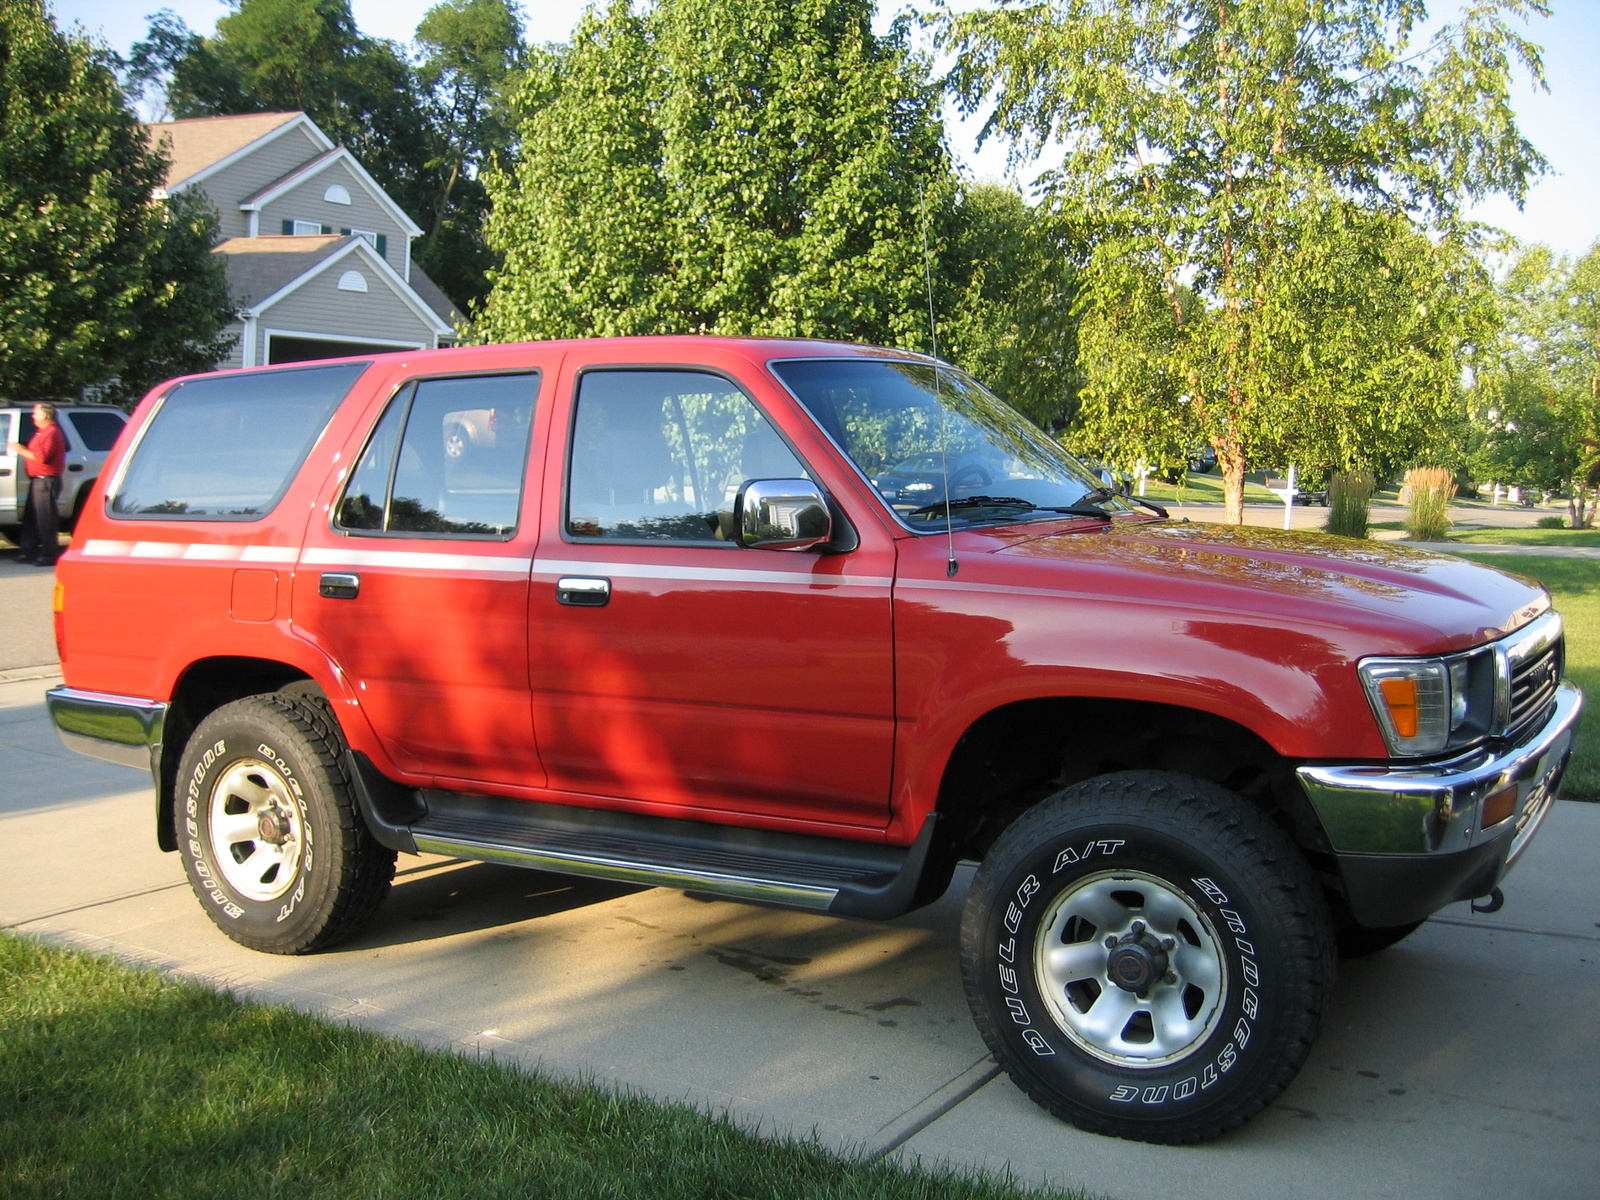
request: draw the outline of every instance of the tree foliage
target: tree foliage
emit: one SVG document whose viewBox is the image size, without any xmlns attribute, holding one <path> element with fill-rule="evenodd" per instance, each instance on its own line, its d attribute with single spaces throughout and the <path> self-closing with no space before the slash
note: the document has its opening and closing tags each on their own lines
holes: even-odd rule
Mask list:
<svg viewBox="0 0 1600 1200">
<path fill-rule="evenodd" d="M 234 11 L 219 19 L 213 36 L 195 34 L 170 9 L 154 16 L 146 39 L 133 47 L 128 80 L 137 89 L 163 81 L 171 114 L 179 118 L 273 111 L 304 111 L 337 143 L 345 146 L 426 232 L 413 256 L 462 307 L 481 297 L 486 285 L 480 235 L 484 197 L 473 176 L 483 155 L 494 148 L 475 139 L 495 134 L 486 99 L 520 51 L 520 25 L 508 0 L 447 0 L 425 15 L 419 33 L 424 54 L 418 68 L 399 45 L 360 33 L 347 0 L 242 0 Z"/>
<path fill-rule="evenodd" d="M 476 334 L 487 339 L 671 332 L 840 337 L 928 348 L 923 214 L 929 212 L 936 241 L 945 229 L 956 189 L 941 139 L 937 92 L 898 36 L 874 36 L 871 0 L 664 0 L 644 12 L 617 0 L 581 21 L 570 48 L 536 54 L 516 97 L 521 116 L 520 157 L 513 167 L 487 175 L 494 208 L 488 227 L 490 244 L 506 257 Z"/>
<path fill-rule="evenodd" d="M 233 316 L 221 265 L 209 252 L 215 240 L 215 217 L 189 200 L 168 206 L 152 200 L 166 169 L 125 104 L 108 55 L 81 38 L 61 35 L 39 0 L 0 0 L 0 329 L 0 393 L 14 399 L 71 395 L 87 385 L 102 384 L 114 398 L 128 398 L 172 374 L 207 369 L 226 351 L 228 339 L 220 333 Z"/>
<path fill-rule="evenodd" d="M 1473 391 L 1474 414 L 1481 439 L 1473 465 L 1482 477 L 1513 485 L 1566 493 L 1572 526 L 1582 528 L 1592 523 L 1600 480 L 1600 246 L 1599 242 L 1576 261 L 1555 255 L 1545 246 L 1526 247 L 1511 264 L 1499 289 L 1504 337 Z"/>
<path fill-rule="evenodd" d="M 1102 452 L 1171 461 L 1206 441 L 1216 449 L 1226 482 L 1227 520 L 1239 522 L 1247 463 L 1313 455 L 1328 466 L 1374 465 L 1432 429 L 1481 327 L 1482 304 L 1456 305 L 1452 283 L 1471 276 L 1458 223 L 1460 206 L 1495 191 L 1519 197 L 1544 162 L 1517 129 L 1508 100 L 1514 67 L 1542 79 L 1538 51 L 1511 26 L 1514 18 L 1547 12 L 1542 0 L 1477 0 L 1426 48 L 1410 44 L 1427 11 L 1422 0 L 1001 0 L 997 10 L 942 14 L 939 37 L 959 54 L 953 82 L 970 109 L 994 101 L 985 130 L 1014 138 L 1023 151 L 1060 148 L 1062 162 L 1039 182 L 1050 202 L 1099 232 L 1083 281 L 1085 422 L 1080 438 Z"/>
</svg>

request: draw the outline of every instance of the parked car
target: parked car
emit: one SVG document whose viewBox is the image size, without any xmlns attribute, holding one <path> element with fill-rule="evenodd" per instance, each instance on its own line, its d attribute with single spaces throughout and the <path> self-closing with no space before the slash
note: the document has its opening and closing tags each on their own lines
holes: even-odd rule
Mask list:
<svg viewBox="0 0 1600 1200">
<path fill-rule="evenodd" d="M 961 371 L 908 352 L 820 342 L 677 337 L 487 346 L 205 375 L 161 385 L 142 402 L 58 570 L 57 627 L 65 680 L 47 702 L 68 746 L 152 772 L 157 844 L 178 854 L 202 909 L 234 941 L 270 953 L 310 953 L 350 936 L 379 910 L 400 853 L 425 852 L 687 889 L 861 920 L 892 918 L 942 895 L 961 861 L 976 862 L 960 936 L 964 986 L 987 1046 L 1029 1097 L 1083 1129 L 1165 1143 L 1215 1138 L 1263 1109 L 1303 1065 L 1330 999 L 1336 952 L 1370 953 L 1401 939 L 1446 903 L 1492 895 L 1550 811 L 1583 702 L 1563 673 L 1563 623 L 1539 585 L 1449 556 L 1383 544 L 1165 519 L 1137 509 Z M 957 448 L 998 466 L 981 493 L 934 504 L 872 479 L 879 463 L 918 464 Z M 452 412 L 497 412 L 495 452 L 452 459 L 443 441 Z M 1470 1003 L 1441 966 L 1432 982 L 1440 1019 Z"/>
<path fill-rule="evenodd" d="M 128 419 L 120 409 L 103 405 L 57 405 L 57 419 L 67 442 L 64 476 L 58 506 L 63 529 L 72 528 L 110 452 Z M 25 459 L 5 451 L 11 442 L 27 443 L 36 431 L 32 415 L 33 405 L 0 404 L 0 532 L 15 542 L 19 534 L 27 499 Z"/>
</svg>

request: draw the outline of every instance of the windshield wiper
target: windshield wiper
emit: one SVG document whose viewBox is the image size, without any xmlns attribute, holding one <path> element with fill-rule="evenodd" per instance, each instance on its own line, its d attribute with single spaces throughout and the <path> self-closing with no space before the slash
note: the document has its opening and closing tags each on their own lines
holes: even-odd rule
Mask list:
<svg viewBox="0 0 1600 1200">
<path fill-rule="evenodd" d="M 1109 522 L 1112 518 L 1108 513 L 1098 508 L 1081 504 L 1060 506 L 1038 505 L 1024 499 L 1013 497 L 979 495 L 954 499 L 920 507 L 908 513 L 909 517 L 936 516 L 947 509 L 952 512 L 962 509 L 977 507 L 1004 507 L 1032 511 L 1059 513 L 1097 518 Z"/>
<path fill-rule="evenodd" d="M 1170 519 L 1167 509 L 1155 503 L 1138 496 L 1127 494 L 1110 488 L 1103 487 L 1092 490 L 1080 498 L 1078 504 L 1097 504 L 1110 499 L 1119 499 L 1127 503 L 1135 504 L 1146 508 L 1165 519 Z"/>
</svg>

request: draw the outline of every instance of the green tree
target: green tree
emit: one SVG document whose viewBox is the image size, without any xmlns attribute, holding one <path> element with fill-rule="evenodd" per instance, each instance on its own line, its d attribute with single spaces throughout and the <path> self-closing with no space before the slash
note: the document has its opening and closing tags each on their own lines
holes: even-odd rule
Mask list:
<svg viewBox="0 0 1600 1200">
<path fill-rule="evenodd" d="M 1381 281 L 1397 260 L 1376 245 L 1406 246 L 1430 259 L 1430 278 L 1458 270 L 1460 206 L 1495 191 L 1518 197 L 1545 164 L 1517 129 L 1508 99 L 1514 63 L 1542 82 L 1538 50 L 1514 31 L 1512 18 L 1548 12 L 1541 0 L 1478 0 L 1420 51 L 1410 41 L 1427 11 L 1421 0 L 1002 0 L 997 10 L 941 14 L 940 42 L 958 53 L 954 85 L 971 110 L 993 99 L 985 130 L 1015 138 L 1022 151 L 1061 147 L 1061 164 L 1040 181 L 1049 200 L 1097 230 L 1098 240 L 1083 278 L 1085 438 L 1154 459 L 1205 441 L 1215 448 L 1226 481 L 1226 520 L 1240 522 L 1247 464 L 1293 446 L 1296 434 L 1348 418 L 1353 394 L 1392 409 L 1359 422 L 1381 438 L 1335 456 L 1371 458 L 1401 420 L 1424 430 L 1437 416 L 1434 402 L 1412 405 L 1396 387 L 1344 387 L 1356 376 L 1382 381 L 1421 339 L 1435 381 L 1460 368 L 1440 358 L 1472 322 L 1432 311 L 1437 328 L 1408 328 L 1422 312 Z M 1372 340 L 1346 336 L 1336 357 L 1310 336 L 1320 320 L 1297 307 L 1308 300 L 1305 273 L 1332 282 L 1339 271 L 1379 265 L 1363 320 L 1385 334 Z M 1445 231 L 1435 256 L 1419 239 L 1426 228 Z"/>
<path fill-rule="evenodd" d="M 1480 440 L 1472 464 L 1483 478 L 1567 494 L 1571 526 L 1584 529 L 1592 523 L 1600 480 L 1600 246 L 1599 242 L 1576 261 L 1555 255 L 1545 246 L 1525 247 L 1510 265 L 1499 291 L 1505 337 L 1473 391 L 1474 418 Z"/>
<path fill-rule="evenodd" d="M 113 395 L 126 399 L 172 373 L 208 369 L 229 345 L 221 330 L 233 317 L 221 266 L 208 251 L 215 240 L 215 217 L 190 202 L 167 205 L 151 200 L 166 172 L 122 98 L 109 53 L 78 37 L 61 35 L 39 0 L 0 0 L 0 242 L 0 393 L 15 399 L 69 395 L 91 384 L 108 384 Z"/>
<path fill-rule="evenodd" d="M 568 49 L 535 53 L 515 98 L 520 117 L 518 161 L 485 175 L 494 206 L 487 228 L 490 245 L 505 257 L 474 333 L 484 339 L 674 332 L 840 337 L 928 348 L 923 214 L 929 213 L 933 248 L 942 254 L 953 210 L 955 183 L 942 142 L 937 90 L 898 34 L 874 36 L 871 0 L 665 0 L 642 12 L 617 0 L 582 20 Z"/>
</svg>

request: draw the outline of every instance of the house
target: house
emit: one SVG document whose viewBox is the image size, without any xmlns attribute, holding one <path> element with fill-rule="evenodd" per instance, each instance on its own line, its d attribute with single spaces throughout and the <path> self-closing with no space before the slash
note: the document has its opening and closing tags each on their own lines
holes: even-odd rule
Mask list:
<svg viewBox="0 0 1600 1200">
<path fill-rule="evenodd" d="M 147 126 L 153 143 L 163 147 L 171 161 L 164 194 L 201 191 L 220 218 L 223 240 L 212 251 L 225 259 L 230 287 L 240 309 L 235 347 L 218 367 L 238 367 L 453 344 L 463 316 L 412 260 L 411 241 L 423 232 L 343 147 L 334 145 L 305 113 L 283 112 L 175 120 Z"/>
</svg>

